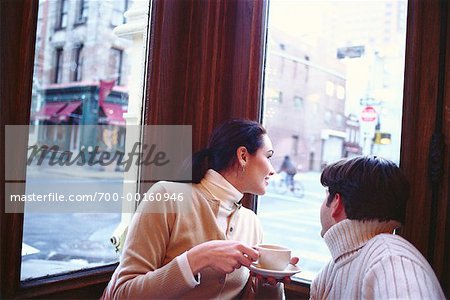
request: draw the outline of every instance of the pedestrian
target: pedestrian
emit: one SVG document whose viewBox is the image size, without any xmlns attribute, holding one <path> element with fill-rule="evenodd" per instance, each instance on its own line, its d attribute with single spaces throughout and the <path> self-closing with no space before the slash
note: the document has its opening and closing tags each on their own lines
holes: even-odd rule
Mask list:
<svg viewBox="0 0 450 300">
<path fill-rule="evenodd" d="M 279 284 L 273 287 L 266 284 L 255 284 L 255 278 L 250 276 L 247 267 L 258 258 L 259 252 L 251 247 L 262 242 L 262 228 L 254 212 L 244 207 L 240 203 L 244 193 L 263 195 L 274 170 L 270 161 L 273 154 L 272 143 L 265 130 L 259 123 L 245 120 L 230 120 L 215 129 L 211 137 L 207 148 L 193 155 L 193 183 L 158 182 L 146 194 L 170 194 L 183 195 L 183 201 L 153 202 L 145 202 L 141 203 L 130 225 L 120 263 L 103 295 L 103 299 L 174 298 L 194 298 L 201 299 L 220 298 L 229 299 L 238 297 L 253 289 L 265 289 L 266 297 L 283 298 L 283 286 Z"/>
<path fill-rule="evenodd" d="M 402 237 L 392 233 L 404 223 L 409 190 L 408 182 L 397 166 L 391 161 L 373 156 L 365 156 L 337 162 L 325 167 L 321 176 L 321 184 L 328 189 L 321 208 L 320 217 L 322 228 L 321 234 L 331 253 L 332 259 L 322 270 L 314 280 L 311 286 L 311 299 L 445 299 L 442 289 L 429 263 L 415 247 Z"/>
</svg>

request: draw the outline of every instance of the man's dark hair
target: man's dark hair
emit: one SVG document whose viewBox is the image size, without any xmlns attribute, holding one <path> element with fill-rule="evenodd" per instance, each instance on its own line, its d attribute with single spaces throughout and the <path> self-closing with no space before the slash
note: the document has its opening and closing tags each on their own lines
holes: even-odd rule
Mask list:
<svg viewBox="0 0 450 300">
<path fill-rule="evenodd" d="M 321 175 L 321 184 L 328 188 L 329 194 L 327 201 L 328 207 L 337 193 L 341 196 L 345 210 L 348 219 L 361 220 L 377 220 L 381 221 L 396 220 L 404 224 L 406 205 L 409 195 L 409 183 L 396 164 L 391 161 L 375 156 L 362 156 L 347 160 L 342 160 L 326 166 Z"/>
</svg>

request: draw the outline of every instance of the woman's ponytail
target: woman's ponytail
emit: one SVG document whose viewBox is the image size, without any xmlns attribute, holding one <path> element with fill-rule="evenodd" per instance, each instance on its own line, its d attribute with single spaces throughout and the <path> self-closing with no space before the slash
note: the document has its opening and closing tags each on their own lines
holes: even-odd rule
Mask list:
<svg viewBox="0 0 450 300">
<path fill-rule="evenodd" d="M 195 183 L 199 183 L 204 176 L 208 168 L 208 162 L 210 154 L 210 150 L 207 148 L 204 149 L 197 152 L 192 155 L 192 182 Z"/>
<path fill-rule="evenodd" d="M 240 119 L 232 119 L 223 123 L 214 130 L 208 143 L 208 147 L 193 154 L 191 162 L 192 178 L 192 183 L 199 183 L 206 173 L 207 169 L 212 169 L 218 172 L 225 170 L 234 166 L 237 162 L 236 153 L 237 149 L 241 146 L 245 147 L 249 153 L 253 155 L 263 144 L 263 140 L 262 135 L 266 133 L 265 129 L 258 122 Z"/>
</svg>

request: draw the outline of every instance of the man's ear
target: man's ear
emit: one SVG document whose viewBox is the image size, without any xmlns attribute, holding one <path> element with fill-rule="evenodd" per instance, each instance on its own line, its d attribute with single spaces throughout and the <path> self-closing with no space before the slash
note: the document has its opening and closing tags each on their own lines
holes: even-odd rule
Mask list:
<svg viewBox="0 0 450 300">
<path fill-rule="evenodd" d="M 238 162 L 240 166 L 245 166 L 248 160 L 248 152 L 246 148 L 247 147 L 241 146 L 239 147 L 238 147 L 236 151 L 236 155 Z"/>
<path fill-rule="evenodd" d="M 331 209 L 331 216 L 336 222 L 340 222 L 342 220 L 347 218 L 345 210 L 343 203 L 342 197 L 341 197 L 340 193 L 336 193 L 333 200 L 330 205 Z"/>
</svg>

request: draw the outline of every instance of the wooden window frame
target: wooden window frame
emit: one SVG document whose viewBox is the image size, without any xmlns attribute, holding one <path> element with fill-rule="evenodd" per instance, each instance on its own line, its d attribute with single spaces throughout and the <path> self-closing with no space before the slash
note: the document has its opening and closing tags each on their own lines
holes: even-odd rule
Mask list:
<svg viewBox="0 0 450 300">
<path fill-rule="evenodd" d="M 267 4 L 267 0 L 231 0 L 203 1 L 154 0 L 152 10 L 149 60 L 144 124 L 154 125 L 175 124 L 192 125 L 194 151 L 204 146 L 213 127 L 227 118 L 238 117 L 261 120 L 263 73 Z M 442 1 L 411 0 L 408 5 L 408 21 L 402 137 L 401 166 L 410 180 L 412 188 L 411 200 L 408 206 L 406 223 L 402 233 L 429 259 L 448 296 L 450 292 L 449 276 L 450 272 L 450 258 L 443 255 L 450 251 L 449 182 L 450 159 L 448 149 L 449 145 L 450 39 L 446 38 L 450 33 L 447 22 L 449 6 Z M 4 157 L 4 124 L 15 125 L 29 124 L 38 1 L 16 0 L 2 0 L 0 4 L 1 40 L 6 47 L 0 48 L 1 74 L 0 112 L 2 123 L 0 138 L 2 142 L 0 157 Z M 112 265 L 60 275 L 20 283 L 20 273 L 23 214 L 5 214 L 5 166 L 3 158 L 0 163 L 2 181 L 0 195 L 2 211 L 0 226 L 0 298 L 31 297 L 61 298 L 68 297 L 99 297 L 106 285 L 116 265 Z M 286 286 L 288 298 L 308 298 L 309 287 L 308 283 L 293 283 Z M 16 173 L 25 175 L 25 152 L 15 156 Z M 245 205 L 256 210 L 256 203 L 252 197 L 246 196 Z M 428 169 L 441 176 L 428 181 Z M 441 167 L 429 163 L 430 155 Z M 433 138 L 439 142 L 430 145 Z M 427 45 L 441 45 L 432 48 Z"/>
</svg>

